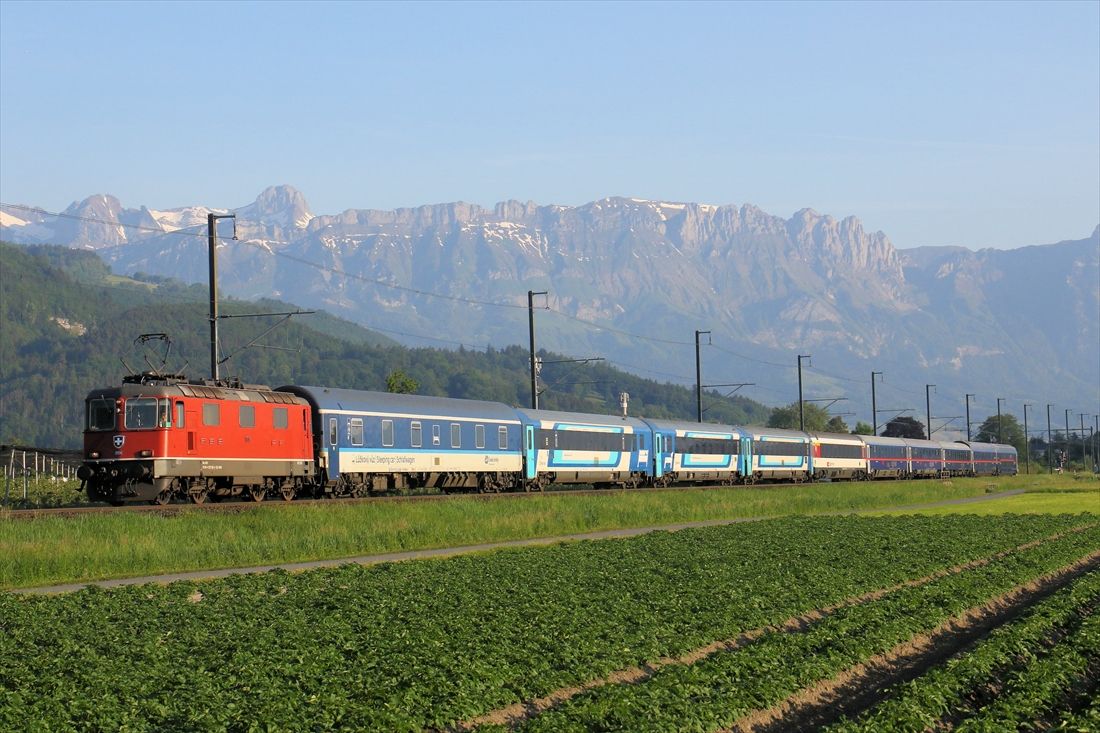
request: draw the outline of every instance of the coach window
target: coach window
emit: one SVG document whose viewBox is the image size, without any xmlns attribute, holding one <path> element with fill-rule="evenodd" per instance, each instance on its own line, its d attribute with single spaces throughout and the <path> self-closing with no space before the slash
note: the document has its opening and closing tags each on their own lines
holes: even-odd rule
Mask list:
<svg viewBox="0 0 1100 733">
<path fill-rule="evenodd" d="M 220 426 L 220 405 L 217 403 L 203 403 L 202 412 L 202 420 L 204 426 Z"/>
<path fill-rule="evenodd" d="M 416 448 L 422 447 L 422 428 L 421 423 L 417 421 L 413 421 L 410 425 L 410 443 L 411 447 Z"/>
<path fill-rule="evenodd" d="M 284 407 L 277 407 L 273 409 L 273 427 L 277 429 L 286 429 L 288 426 L 288 409 Z"/>
<path fill-rule="evenodd" d="M 184 403 L 178 400 L 175 404 L 175 410 L 176 416 L 175 420 L 177 428 L 183 428 L 185 424 L 184 419 L 185 411 Z"/>
<path fill-rule="evenodd" d="M 255 407 L 251 405 L 239 405 L 239 426 L 248 428 L 255 427 Z"/>
<path fill-rule="evenodd" d="M 479 449 L 485 449 L 485 425 L 475 425 L 475 447 Z"/>
<path fill-rule="evenodd" d="M 363 420 L 360 418 L 351 418 L 348 423 L 349 439 L 352 446 L 362 446 L 364 443 L 364 435 Z"/>
<path fill-rule="evenodd" d="M 335 447 L 338 441 L 338 423 L 337 418 L 331 417 L 329 420 L 329 442 L 330 446 Z"/>
<path fill-rule="evenodd" d="M 508 446 L 507 442 L 508 438 L 508 432 L 506 427 L 500 426 L 498 429 L 498 446 L 500 450 L 506 450 Z"/>
<path fill-rule="evenodd" d="M 394 444 L 394 424 L 392 419 L 382 419 L 382 445 L 385 447 L 392 447 Z"/>
<path fill-rule="evenodd" d="M 439 446 L 441 443 L 441 430 L 440 425 L 437 424 L 432 426 L 432 440 L 433 446 Z"/>
<path fill-rule="evenodd" d="M 451 440 L 451 448 L 461 448 L 460 429 L 460 425 L 456 423 L 452 423 L 450 426 Z"/>
</svg>

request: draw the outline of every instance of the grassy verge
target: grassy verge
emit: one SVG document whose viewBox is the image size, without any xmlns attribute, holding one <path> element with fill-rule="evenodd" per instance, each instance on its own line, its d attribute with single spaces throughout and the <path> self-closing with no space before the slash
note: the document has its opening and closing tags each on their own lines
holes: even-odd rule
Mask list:
<svg viewBox="0 0 1100 733">
<path fill-rule="evenodd" d="M 339 558 L 359 555 L 561 535 L 608 529 L 653 526 L 683 522 L 870 510 L 971 497 L 1014 488 L 1040 489 L 1073 483 L 1059 477 L 1033 476 L 998 479 L 824 484 L 707 490 L 678 489 L 659 492 L 609 492 L 603 495 L 549 494 L 512 500 L 483 500 L 473 496 L 443 501 L 271 506 L 238 513 L 182 512 L 169 516 L 131 513 L 25 520 L 0 516 L 0 589 L 184 571 Z"/>
<path fill-rule="evenodd" d="M 1100 488 L 1088 488 L 1075 488 L 1062 491 L 1054 491 L 1046 489 L 982 502 L 923 508 L 914 510 L 874 512 L 880 514 L 915 513 L 930 515 L 941 515 L 965 513 L 989 516 L 1004 514 L 1072 514 L 1086 512 L 1100 515 Z"/>
</svg>

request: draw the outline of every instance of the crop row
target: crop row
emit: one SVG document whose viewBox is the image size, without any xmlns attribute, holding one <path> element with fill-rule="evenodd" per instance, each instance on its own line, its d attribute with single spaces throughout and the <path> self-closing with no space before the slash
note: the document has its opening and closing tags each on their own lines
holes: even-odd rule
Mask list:
<svg viewBox="0 0 1100 733">
<path fill-rule="evenodd" d="M 1073 516 L 961 517 L 798 518 L 648 535 L 627 540 L 577 543 L 369 568 L 349 566 L 294 575 L 278 572 L 207 582 L 86 591 L 59 597 L 0 596 L 0 729 L 246 729 L 255 723 L 290 729 L 347 728 L 405 730 L 439 727 L 654 659 L 674 655 L 873 590 L 890 586 L 1080 526 L 1086 520 Z M 1065 556 L 1100 547 L 1100 529 L 1072 533 L 1050 548 L 1073 548 Z"/>
<path fill-rule="evenodd" d="M 828 728 L 832 733 L 851 733 L 883 730 L 924 731 L 948 716 L 959 718 L 966 705 L 961 701 L 982 699 L 981 690 L 989 688 L 1019 665 L 1027 665 L 1043 655 L 1052 638 L 1074 632 L 1100 601 L 1100 572 L 1093 572 L 1034 606 L 1018 619 L 997 629 L 973 648 L 892 691 L 888 699 L 853 720 L 847 720 Z"/>
<path fill-rule="evenodd" d="M 1043 574 L 1065 566 L 1096 548 L 1098 536 L 1072 535 L 1016 553 L 982 567 L 947 576 L 920 586 L 902 588 L 874 601 L 841 609 L 800 633 L 776 631 L 738 650 L 717 653 L 693 665 L 664 667 L 642 684 L 606 686 L 583 694 L 519 727 L 522 731 L 715 730 L 730 726 L 752 711 L 767 710 L 791 696 L 931 630 L 950 619 Z"/>
</svg>

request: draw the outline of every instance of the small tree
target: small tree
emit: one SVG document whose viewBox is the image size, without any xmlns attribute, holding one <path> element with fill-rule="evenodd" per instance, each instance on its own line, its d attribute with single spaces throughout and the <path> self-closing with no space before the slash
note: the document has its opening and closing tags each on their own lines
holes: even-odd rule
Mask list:
<svg viewBox="0 0 1100 733">
<path fill-rule="evenodd" d="M 420 385 L 417 381 L 410 377 L 402 369 L 395 369 L 388 374 L 386 378 L 387 391 L 391 393 L 406 394 L 412 394 L 416 392 Z"/>
<path fill-rule="evenodd" d="M 826 432 L 839 433 L 847 433 L 849 430 L 848 426 L 840 416 L 833 416 L 827 421 L 825 428 Z"/>
<path fill-rule="evenodd" d="M 794 402 L 788 405 L 774 409 L 768 421 L 768 427 L 799 430 L 799 402 Z M 803 412 L 806 431 L 830 431 L 828 425 L 830 418 L 826 410 L 812 403 L 805 403 Z"/>
<path fill-rule="evenodd" d="M 895 418 L 888 422 L 886 427 L 882 434 L 885 437 L 893 437 L 915 439 L 926 439 L 924 424 L 911 417 L 901 416 Z"/>
<path fill-rule="evenodd" d="M 983 421 L 973 440 L 980 442 L 1009 444 L 1016 448 L 1020 456 L 1024 455 L 1025 439 L 1022 427 L 1013 414 L 1002 414 L 1000 424 L 998 426 L 998 415 L 993 415 Z"/>
<path fill-rule="evenodd" d="M 865 435 L 873 435 L 874 431 L 871 425 L 861 421 L 857 421 L 855 428 L 852 430 L 852 434 Z"/>
</svg>

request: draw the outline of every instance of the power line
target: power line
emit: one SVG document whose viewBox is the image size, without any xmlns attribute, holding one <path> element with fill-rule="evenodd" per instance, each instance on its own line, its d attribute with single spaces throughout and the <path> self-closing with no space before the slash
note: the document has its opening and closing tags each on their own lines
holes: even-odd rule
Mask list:
<svg viewBox="0 0 1100 733">
<path fill-rule="evenodd" d="M 784 368 L 797 368 L 789 364 L 785 364 L 764 360 L 753 358 L 721 347 L 712 343 L 710 347 L 727 354 L 738 358 L 757 363 L 772 366 Z"/>
</svg>

